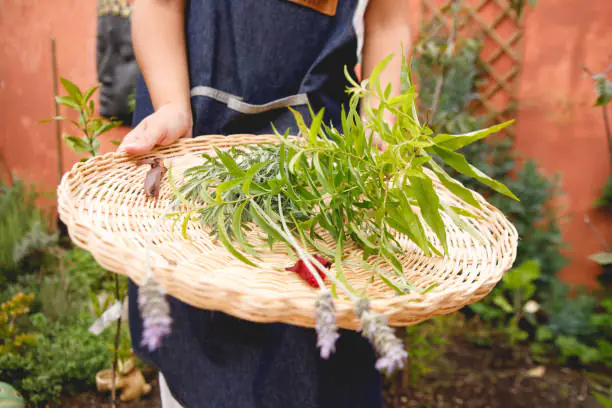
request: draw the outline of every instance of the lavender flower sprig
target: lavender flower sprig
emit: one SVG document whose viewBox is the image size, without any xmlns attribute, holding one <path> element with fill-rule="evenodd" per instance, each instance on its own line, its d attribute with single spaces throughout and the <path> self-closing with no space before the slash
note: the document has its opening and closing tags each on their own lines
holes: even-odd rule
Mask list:
<svg viewBox="0 0 612 408">
<path fill-rule="evenodd" d="M 338 338 L 339 338 L 335 307 L 333 303 L 333 297 L 331 292 L 325 288 L 324 282 L 318 271 L 324 269 L 320 262 L 300 247 L 297 241 L 292 235 L 287 225 L 283 212 L 282 205 L 279 206 L 279 214 L 283 230 L 277 231 L 282 234 L 298 253 L 300 257 L 315 279 L 321 289 L 320 294 L 315 304 L 316 331 L 317 333 L 317 345 L 320 349 L 321 358 L 328 359 L 335 350 L 335 344 Z M 282 200 L 280 194 L 278 197 L 280 204 Z M 262 216 L 266 217 L 268 216 L 262 213 Z"/>
<path fill-rule="evenodd" d="M 399 369 L 403 368 L 409 354 L 405 351 L 401 340 L 396 337 L 393 331 L 388 325 L 384 316 L 370 310 L 368 299 L 360 299 L 355 306 L 355 312 L 360 319 L 362 336 L 368 339 L 374 347 L 379 357 L 376 363 L 376 368 L 380 371 L 388 375 Z"/>
<path fill-rule="evenodd" d="M 179 203 L 179 199 L 176 199 L 165 209 L 163 214 L 156 222 L 145 245 L 145 259 L 146 275 L 143 283 L 138 289 L 138 305 L 141 317 L 143 321 L 143 328 L 141 346 L 146 347 L 152 352 L 161 346 L 163 339 L 171 333 L 172 320 L 170 316 L 170 306 L 162 289 L 154 280 L 151 265 L 151 247 L 154 234 L 156 234 L 161 223 L 169 213 Z M 168 176 L 171 181 L 171 167 L 168 170 Z"/>
<path fill-rule="evenodd" d="M 159 286 L 155 283 L 153 279 L 149 278 L 139 288 L 138 305 L 143 321 L 143 329 L 141 345 L 148 348 L 149 351 L 154 351 L 161 345 L 163 338 L 170 334 L 172 321 L 170 314 L 170 306 Z"/>
<path fill-rule="evenodd" d="M 320 349 L 320 354 L 323 359 L 328 359 L 331 354 L 335 351 L 335 343 L 339 337 L 336 319 L 336 313 L 334 305 L 332 293 L 329 290 L 325 289 L 320 292 L 320 294 L 315 304 L 316 308 L 315 314 L 316 318 L 316 330 L 318 338 L 317 345 Z"/>
<path fill-rule="evenodd" d="M 376 369 L 389 375 L 396 370 L 403 368 L 409 354 L 404 350 L 402 341 L 396 337 L 392 329 L 388 326 L 385 317 L 369 309 L 369 301 L 365 298 L 356 298 L 343 284 L 332 277 L 340 287 L 342 287 L 355 304 L 355 312 L 361 320 L 361 333 L 374 347 L 379 357 L 376 363 Z M 335 342 L 339 337 L 332 294 L 324 288 L 316 302 L 316 309 L 318 344 L 321 350 L 321 357 L 327 359 L 335 349 Z M 316 259 L 301 248 L 288 229 L 281 205 L 279 205 L 279 214 L 284 231 L 278 230 L 296 250 L 319 284 L 323 288 L 323 283 L 316 267 L 324 268 Z M 266 218 L 273 228 L 277 228 L 262 210 L 261 212 L 262 217 Z M 279 204 L 282 199 L 279 195 Z"/>
</svg>

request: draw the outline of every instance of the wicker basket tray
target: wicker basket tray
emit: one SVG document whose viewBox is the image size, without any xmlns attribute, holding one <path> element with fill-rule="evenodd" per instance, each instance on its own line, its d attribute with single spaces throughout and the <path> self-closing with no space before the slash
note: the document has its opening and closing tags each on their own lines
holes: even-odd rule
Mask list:
<svg viewBox="0 0 612 408">
<path fill-rule="evenodd" d="M 170 295 L 196 307 L 220 311 L 255 322 L 281 322 L 314 328 L 314 306 L 317 292 L 294 273 L 284 271 L 284 267 L 293 262 L 280 246 L 264 254 L 258 270 L 239 262 L 196 221 L 187 226 L 190 239 L 184 238 L 171 220 L 158 221 L 173 198 L 167 183 L 163 183 L 159 199 L 146 198 L 143 189 L 143 182 L 148 166 L 137 166 L 135 159 L 124 154 L 111 153 L 77 164 L 64 176 L 58 189 L 59 213 L 73 241 L 90 252 L 103 267 L 113 272 L 128 276 L 139 284 L 145 276 L 145 240 L 157 223 L 154 245 L 149 245 L 149 260 L 155 279 Z M 436 283 L 436 288 L 424 294 L 414 293 L 399 296 L 389 287 L 377 279 L 367 287 L 372 309 L 387 316 L 390 326 L 405 326 L 414 324 L 435 316 L 450 313 L 486 296 L 515 261 L 518 233 L 501 212 L 476 195 L 483 207 L 479 220 L 469 220 L 482 236 L 482 242 L 460 230 L 446 218 L 449 252 L 446 258 L 429 258 L 405 238 L 406 253 L 402 258 L 407 280 L 422 289 Z M 276 142 L 275 136 L 233 135 L 229 136 L 211 136 L 181 141 L 174 145 L 156 150 L 146 157 L 160 157 L 167 162 L 211 150 L 213 145 L 222 148 L 245 144 Z M 339 327 L 357 329 L 358 323 L 349 300 L 338 298 L 335 302 Z M 346 267 L 345 273 L 348 280 L 356 289 L 365 288 L 371 274 L 363 269 Z M 441 198 L 455 205 L 461 205 L 443 186 L 435 183 Z M 347 245 L 346 252 L 350 258 L 361 259 L 357 245 Z"/>
</svg>

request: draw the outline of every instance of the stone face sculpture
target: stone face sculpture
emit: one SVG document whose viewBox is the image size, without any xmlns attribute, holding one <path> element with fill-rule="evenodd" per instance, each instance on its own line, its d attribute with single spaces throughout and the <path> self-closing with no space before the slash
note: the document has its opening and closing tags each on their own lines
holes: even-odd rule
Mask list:
<svg viewBox="0 0 612 408">
<path fill-rule="evenodd" d="M 131 12 L 131 5 L 124 0 L 98 0 L 97 50 L 96 51 L 98 80 L 100 84 L 100 115 L 109 118 L 120 120 L 126 125 L 131 125 L 132 112 L 130 106 L 130 101 L 135 90 L 138 74 L 138 68 L 132 45 L 130 16 Z"/>
</svg>

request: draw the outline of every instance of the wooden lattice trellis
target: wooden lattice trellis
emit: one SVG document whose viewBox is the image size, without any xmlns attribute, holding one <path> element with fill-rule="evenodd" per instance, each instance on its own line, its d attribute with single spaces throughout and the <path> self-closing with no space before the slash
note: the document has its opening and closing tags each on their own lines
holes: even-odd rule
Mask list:
<svg viewBox="0 0 612 408">
<path fill-rule="evenodd" d="M 485 72 L 483 83 L 479 89 L 480 95 L 477 109 L 485 111 L 492 122 L 501 122 L 513 118 L 518 104 L 517 95 L 517 81 L 521 63 L 520 44 L 523 32 L 522 17 L 518 17 L 509 0 L 460 0 L 462 9 L 461 18 L 457 22 L 456 32 L 458 38 L 465 37 L 478 37 L 483 40 L 484 46 L 481 55 L 482 65 Z M 422 23 L 429 21 L 433 18 L 437 18 L 450 28 L 452 17 L 450 5 L 459 0 L 421 0 Z"/>
</svg>

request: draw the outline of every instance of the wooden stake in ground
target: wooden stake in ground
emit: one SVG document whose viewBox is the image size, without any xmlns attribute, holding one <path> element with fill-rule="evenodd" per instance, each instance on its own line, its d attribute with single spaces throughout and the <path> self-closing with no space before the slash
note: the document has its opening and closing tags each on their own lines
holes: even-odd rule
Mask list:
<svg viewBox="0 0 612 408">
<path fill-rule="evenodd" d="M 58 78 L 57 69 L 56 46 L 55 40 L 53 37 L 51 40 L 51 52 L 53 83 L 54 104 L 55 114 L 56 117 L 60 116 L 59 108 L 59 104 L 57 103 L 56 98 L 58 96 Z M 63 159 L 62 146 L 61 129 L 59 121 L 55 121 L 56 144 L 56 148 L 58 159 L 58 176 L 60 181 L 63 174 Z"/>
</svg>

